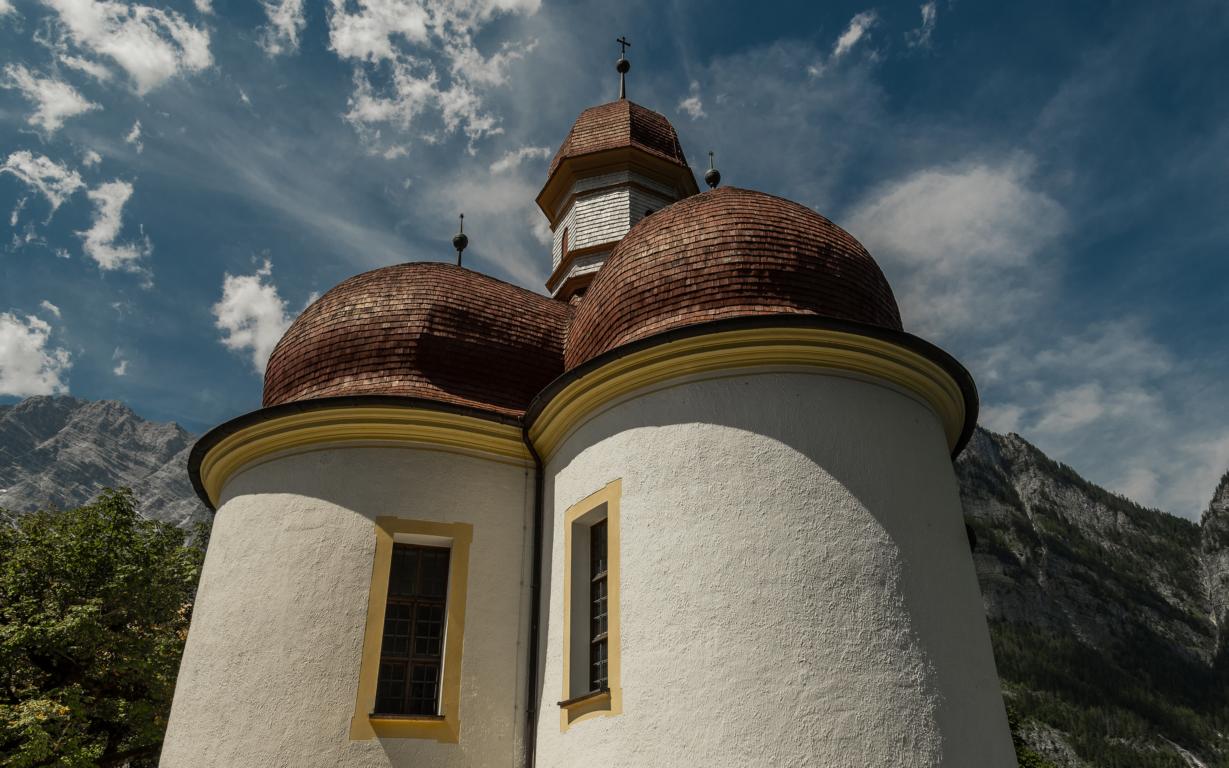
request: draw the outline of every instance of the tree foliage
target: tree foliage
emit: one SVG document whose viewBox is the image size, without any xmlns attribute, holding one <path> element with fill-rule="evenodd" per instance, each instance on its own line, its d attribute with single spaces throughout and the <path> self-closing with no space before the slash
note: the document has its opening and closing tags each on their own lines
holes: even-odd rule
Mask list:
<svg viewBox="0 0 1229 768">
<path fill-rule="evenodd" d="M 129 491 L 106 491 L 96 502 L 73 510 L 41 512 L 0 521 L 0 764 L 3 768 L 145 766 L 155 765 L 163 736 L 204 551 L 176 527 L 140 517 Z"/>
</svg>

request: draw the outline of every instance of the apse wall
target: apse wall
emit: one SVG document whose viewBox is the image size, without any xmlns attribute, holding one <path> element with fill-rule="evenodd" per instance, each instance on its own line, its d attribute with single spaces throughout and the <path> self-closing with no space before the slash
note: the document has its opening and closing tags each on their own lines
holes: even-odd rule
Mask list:
<svg viewBox="0 0 1229 768">
<path fill-rule="evenodd" d="M 817 371 L 763 370 L 754 373 L 725 371 L 630 396 L 589 419 L 564 439 L 546 466 L 548 514 L 548 616 L 537 749 L 541 768 L 596 764 L 611 766 L 714 766 L 783 765 L 982 768 L 1015 764 L 948 448 L 939 419 L 913 395 L 876 381 Z M 565 724 L 557 715 L 563 691 L 564 510 L 619 480 L 619 606 L 621 714 L 595 713 Z"/>
<path fill-rule="evenodd" d="M 532 467 L 449 452 L 388 446 L 324 448 L 268 460 L 234 475 L 224 488 L 216 515 L 161 761 L 163 768 L 259 766 L 511 766 L 519 763 L 523 748 L 529 569 L 532 547 Z M 471 526 L 461 670 L 459 739 L 455 744 L 420 738 L 351 738 L 373 574 L 376 519 L 389 517 Z"/>
</svg>

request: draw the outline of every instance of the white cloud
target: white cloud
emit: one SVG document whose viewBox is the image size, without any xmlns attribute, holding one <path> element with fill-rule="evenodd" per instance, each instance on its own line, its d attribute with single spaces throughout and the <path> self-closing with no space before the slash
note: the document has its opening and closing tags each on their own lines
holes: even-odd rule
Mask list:
<svg viewBox="0 0 1229 768">
<path fill-rule="evenodd" d="M 291 319 L 287 314 L 286 305 L 271 280 L 271 264 L 267 259 L 254 275 L 224 275 L 222 298 L 212 307 L 216 326 L 223 334 L 221 341 L 227 348 L 237 352 L 249 352 L 254 369 L 263 375 L 270 354 L 290 324 Z"/>
<path fill-rule="evenodd" d="M 57 55 L 58 61 L 67 66 L 87 74 L 100 82 L 109 82 L 113 76 L 111 70 L 101 63 L 81 57 L 65 54 Z"/>
<path fill-rule="evenodd" d="M 213 13 L 212 0 L 194 0 L 194 6 L 199 13 L 207 15 Z"/>
<path fill-rule="evenodd" d="M 533 48 L 534 42 L 516 49 L 506 43 L 488 57 L 480 52 L 472 38 L 492 19 L 501 14 L 537 12 L 540 0 L 363 0 L 353 7 L 344 0 L 332 0 L 329 16 L 330 46 L 341 59 L 355 61 L 354 88 L 345 117 L 367 141 L 379 141 L 379 128 L 386 125 L 406 132 L 426 114 L 439 118 L 444 133 L 463 132 L 471 141 L 502 132 L 497 118 L 486 109 L 482 92 L 505 82 L 509 65 Z"/>
<path fill-rule="evenodd" d="M 132 271 L 137 271 L 136 261 L 152 252 L 152 247 L 146 236 L 136 243 L 116 243 L 122 227 L 123 208 L 133 193 L 133 187 L 129 182 L 113 181 L 103 184 L 87 193 L 95 207 L 92 225 L 87 231 L 77 233 L 84 238 L 83 249 L 103 270 L 125 269 Z"/>
<path fill-rule="evenodd" d="M 91 167 L 100 163 L 102 159 L 99 153 L 93 150 L 87 150 L 83 157 L 83 165 L 87 167 Z"/>
<path fill-rule="evenodd" d="M 489 169 L 492 174 L 502 174 L 519 168 L 525 161 L 535 159 L 546 159 L 551 157 L 551 149 L 547 147 L 524 146 L 517 149 L 508 151 L 499 159 L 490 164 Z"/>
<path fill-rule="evenodd" d="M 61 311 L 59 307 L 47 300 L 42 300 L 40 303 L 40 308 L 54 315 L 58 320 L 61 316 Z"/>
<path fill-rule="evenodd" d="M 28 197 L 22 196 L 15 205 L 10 215 L 10 226 L 16 228 L 20 219 L 20 213 L 25 207 L 28 201 Z"/>
<path fill-rule="evenodd" d="M 838 61 L 850 52 L 860 41 L 864 39 L 869 31 L 878 22 L 878 14 L 873 11 L 865 11 L 855 15 L 850 21 L 846 29 L 840 36 L 834 46 L 831 56 L 830 61 Z"/>
<path fill-rule="evenodd" d="M 1033 187 L 1028 159 L 1019 158 L 1005 162 L 926 169 L 884 186 L 859 203 L 844 220 L 881 264 L 898 294 L 906 327 L 925 335 L 941 336 L 958 331 L 969 332 L 1000 328 L 1013 321 L 1038 298 L 1050 273 L 1038 264 L 1039 253 L 1066 229 L 1066 216 L 1059 203 Z"/>
<path fill-rule="evenodd" d="M 0 168 L 0 173 L 10 173 L 41 193 L 47 200 L 51 207 L 49 218 L 67 198 L 85 185 L 81 177 L 75 170 L 56 163 L 45 156 L 35 155 L 28 151 L 22 150 L 11 154 Z"/>
<path fill-rule="evenodd" d="M 689 96 L 680 101 L 678 105 L 678 109 L 689 115 L 691 119 L 695 120 L 707 116 L 703 108 L 703 104 L 700 95 L 700 87 L 698 81 L 692 81 L 690 85 Z"/>
<path fill-rule="evenodd" d="M 69 84 L 51 77 L 39 77 L 20 64 L 10 64 L 4 68 L 4 79 L 0 83 L 0 87 L 19 90 L 30 101 L 37 105 L 36 111 L 27 118 L 28 124 L 39 128 L 50 135 L 60 128 L 67 119 L 100 108 L 100 106 L 86 99 Z"/>
<path fill-rule="evenodd" d="M 924 47 L 929 45 L 937 20 L 937 11 L 936 0 L 931 0 L 920 6 L 921 20 L 921 26 L 909 32 L 906 37 L 910 47 Z"/>
<path fill-rule="evenodd" d="M 269 22 L 262 32 L 260 44 L 263 50 L 271 56 L 298 51 L 299 37 L 306 23 L 304 0 L 264 0 L 262 4 Z"/>
<path fill-rule="evenodd" d="M 112 360 L 115 364 L 113 367 L 113 374 L 118 377 L 124 377 L 127 373 L 129 362 L 124 355 L 120 348 L 116 347 L 113 353 Z"/>
<path fill-rule="evenodd" d="M 132 78 L 139 94 L 144 94 L 179 73 L 200 71 L 212 65 L 208 30 L 191 25 L 180 13 L 117 0 L 42 0 L 57 12 L 60 23 L 75 44 L 98 55 L 110 58 Z"/>
<path fill-rule="evenodd" d="M 0 394 L 19 397 L 67 393 L 68 387 L 64 378 L 71 365 L 71 357 L 66 349 L 50 346 L 51 325 L 31 314 L 22 319 L 12 313 L 0 313 Z"/>
<path fill-rule="evenodd" d="M 16 8 L 12 5 L 11 0 L 0 0 L 0 18 L 11 13 L 16 13 Z"/>
<path fill-rule="evenodd" d="M 125 137 L 125 143 L 135 146 L 135 150 L 139 155 L 143 150 L 143 144 L 140 139 L 142 133 L 140 120 L 136 120 L 129 133 Z"/>
<path fill-rule="evenodd" d="M 246 93 L 243 88 L 239 88 L 238 90 L 240 97 L 241 102 L 246 105 L 250 106 L 251 102 L 249 97 Z"/>
</svg>

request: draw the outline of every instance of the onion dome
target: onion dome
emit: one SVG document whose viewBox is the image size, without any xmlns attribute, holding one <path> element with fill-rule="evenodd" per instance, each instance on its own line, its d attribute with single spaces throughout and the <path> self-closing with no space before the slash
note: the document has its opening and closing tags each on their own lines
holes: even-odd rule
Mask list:
<svg viewBox="0 0 1229 768">
<path fill-rule="evenodd" d="M 686 198 L 645 218 L 631 230 L 609 257 L 578 307 L 568 333 L 564 364 L 569 370 L 611 349 L 672 329 L 734 317 L 785 315 L 811 315 L 874 326 L 895 331 L 903 330 L 898 309 L 887 279 L 865 248 L 847 232 L 805 206 L 767 194 L 727 186 Z"/>
<path fill-rule="evenodd" d="M 642 150 L 658 158 L 686 168 L 687 164 L 676 131 L 667 119 L 662 115 L 625 99 L 585 109 L 579 116 L 551 162 L 548 175 L 553 175 L 564 160 L 604 151 L 631 147 Z"/>
<path fill-rule="evenodd" d="M 340 396 L 397 396 L 414 397 L 511 416 L 521 416 L 531 399 L 562 370 L 562 342 L 570 311 L 565 304 L 458 266 L 428 261 L 385 267 L 350 278 L 324 294 L 297 318 L 272 352 L 265 375 L 263 406 Z"/>
</svg>

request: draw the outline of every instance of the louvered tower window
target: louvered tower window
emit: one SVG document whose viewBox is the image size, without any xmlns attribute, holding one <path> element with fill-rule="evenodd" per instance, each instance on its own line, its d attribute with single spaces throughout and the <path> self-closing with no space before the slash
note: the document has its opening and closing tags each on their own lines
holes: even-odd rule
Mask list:
<svg viewBox="0 0 1229 768">
<path fill-rule="evenodd" d="M 392 555 L 376 699 L 375 714 L 438 716 L 439 706 L 450 549 L 395 543 Z"/>
<path fill-rule="evenodd" d="M 591 526 L 590 534 L 590 691 L 598 691 L 608 688 L 608 643 L 607 522 L 603 520 Z"/>
</svg>

